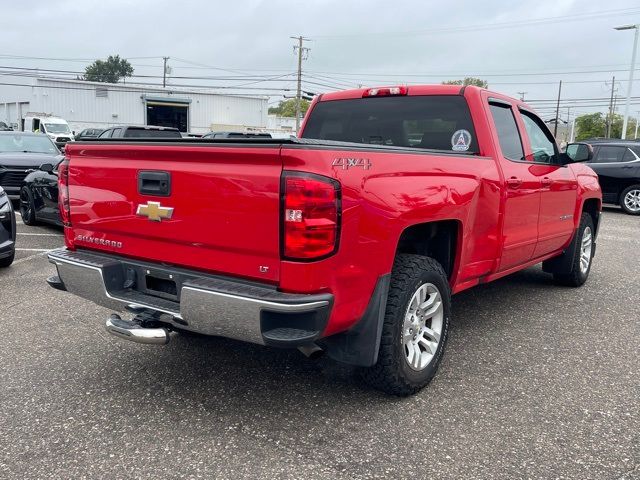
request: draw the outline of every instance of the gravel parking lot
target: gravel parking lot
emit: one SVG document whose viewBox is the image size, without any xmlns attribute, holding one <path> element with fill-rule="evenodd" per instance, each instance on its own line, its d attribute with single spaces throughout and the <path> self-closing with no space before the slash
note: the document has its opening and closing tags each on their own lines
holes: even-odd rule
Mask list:
<svg viewBox="0 0 640 480">
<path fill-rule="evenodd" d="M 282 351 L 215 338 L 176 336 L 167 347 L 138 346 L 111 337 L 101 328 L 110 311 L 46 286 L 45 277 L 55 272 L 44 253 L 64 243 L 59 229 L 18 225 L 18 250 L 15 264 L 0 273 L 0 419 L 0 478 L 445 478 L 519 478 L 624 479 L 640 478 L 640 362 L 638 358 L 640 314 L 640 220 L 607 208 L 590 279 L 581 290 L 558 287 L 537 267 L 455 296 L 451 338 L 441 369 L 431 386 L 412 398 L 400 399 L 374 392 L 360 383 L 353 371 L 325 359 L 310 361 L 296 351 Z"/>
</svg>

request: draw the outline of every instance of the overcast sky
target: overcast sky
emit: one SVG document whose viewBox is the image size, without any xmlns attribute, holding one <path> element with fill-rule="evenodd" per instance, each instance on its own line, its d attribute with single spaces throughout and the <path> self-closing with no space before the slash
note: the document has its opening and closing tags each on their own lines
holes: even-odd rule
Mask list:
<svg viewBox="0 0 640 480">
<path fill-rule="evenodd" d="M 304 63 L 305 91 L 320 92 L 353 86 L 404 83 L 438 83 L 443 80 L 474 76 L 488 80 L 491 89 L 515 96 L 524 91 L 526 100 L 531 100 L 543 115 L 551 111 L 551 101 L 546 109 L 534 100 L 553 100 L 557 95 L 558 81 L 563 79 L 563 99 L 604 98 L 610 96 L 611 76 L 616 75 L 618 96 L 625 97 L 634 31 L 614 31 L 613 26 L 640 22 L 640 2 L 629 0 L 567 0 L 452 2 L 370 0 L 362 2 L 344 0 L 282 1 L 238 0 L 233 2 L 141 0 L 56 0 L 20 2 L 1 0 L 0 66 L 83 71 L 89 60 L 116 53 L 131 60 L 137 74 L 156 76 L 162 75 L 162 57 L 168 55 L 173 77 L 236 76 L 235 80 L 171 78 L 171 84 L 187 83 L 201 85 L 243 85 L 248 93 L 290 94 L 267 89 L 295 88 L 295 76 L 284 77 L 285 81 L 257 81 L 256 75 L 274 77 L 293 73 L 297 67 L 290 36 L 303 35 L 311 40 L 304 45 L 312 49 Z M 574 112 L 605 110 L 604 106 L 587 107 L 587 101 L 578 101 Z M 16 59 L 7 56 L 56 58 L 65 60 Z M 640 97 L 640 82 L 636 81 L 634 96 Z M 640 100 L 636 100 L 631 112 L 640 111 Z M 152 77 L 138 81 L 159 82 L 160 78 Z"/>
</svg>

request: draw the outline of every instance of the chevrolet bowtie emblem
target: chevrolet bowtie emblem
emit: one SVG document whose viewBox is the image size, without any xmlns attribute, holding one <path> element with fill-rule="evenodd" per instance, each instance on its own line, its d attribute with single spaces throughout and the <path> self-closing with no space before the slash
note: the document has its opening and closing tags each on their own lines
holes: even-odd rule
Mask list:
<svg viewBox="0 0 640 480">
<path fill-rule="evenodd" d="M 171 219 L 174 209 L 171 207 L 164 207 L 158 202 L 148 201 L 146 205 L 140 204 L 138 206 L 136 214 L 138 215 L 147 217 L 151 221 L 160 222 L 164 219 Z"/>
</svg>

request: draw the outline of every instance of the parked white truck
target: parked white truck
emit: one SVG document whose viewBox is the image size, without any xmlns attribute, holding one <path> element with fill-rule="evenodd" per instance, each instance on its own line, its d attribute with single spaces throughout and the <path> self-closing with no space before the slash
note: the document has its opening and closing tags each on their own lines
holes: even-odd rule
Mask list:
<svg viewBox="0 0 640 480">
<path fill-rule="evenodd" d="M 59 147 L 70 141 L 74 141 L 74 135 L 69 126 L 66 120 L 49 114 L 28 112 L 25 117 L 22 130 L 30 132 L 43 133 L 49 136 L 54 143 Z"/>
</svg>

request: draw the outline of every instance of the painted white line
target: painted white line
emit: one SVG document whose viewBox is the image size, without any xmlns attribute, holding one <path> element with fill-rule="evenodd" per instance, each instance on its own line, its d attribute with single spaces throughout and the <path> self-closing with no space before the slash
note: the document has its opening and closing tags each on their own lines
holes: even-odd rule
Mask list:
<svg viewBox="0 0 640 480">
<path fill-rule="evenodd" d="M 17 235 L 36 236 L 44 236 L 59 237 L 63 237 L 63 234 L 45 233 L 31 233 L 27 232 L 23 233 L 22 232 L 18 232 Z"/>
<path fill-rule="evenodd" d="M 17 248 L 14 250 L 19 251 L 23 251 L 42 252 L 48 252 L 53 250 L 55 249 L 51 249 L 33 248 Z M 59 248 L 61 247 L 56 247 Z"/>
<path fill-rule="evenodd" d="M 38 253 L 25 257 L 21 258 L 13 262 L 12 266 L 14 266 L 32 259 L 36 257 L 41 256 L 44 254 L 42 253 Z"/>
<path fill-rule="evenodd" d="M 12 266 L 14 266 L 25 262 L 35 258 L 44 256 L 47 253 L 56 249 L 47 249 L 45 251 L 33 254 L 29 256 L 21 258 L 13 262 Z M 32 250 L 37 250 L 35 249 L 17 249 L 19 248 L 15 249 L 21 251 Z"/>
<path fill-rule="evenodd" d="M 16 224 L 20 225 L 24 225 L 25 224 L 21 221 L 16 220 Z"/>
<path fill-rule="evenodd" d="M 21 213 L 19 211 L 15 211 L 15 214 L 21 216 Z"/>
</svg>

